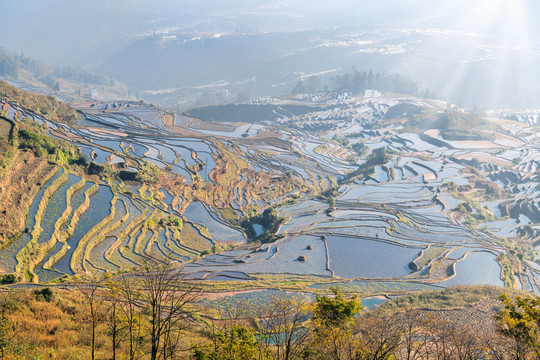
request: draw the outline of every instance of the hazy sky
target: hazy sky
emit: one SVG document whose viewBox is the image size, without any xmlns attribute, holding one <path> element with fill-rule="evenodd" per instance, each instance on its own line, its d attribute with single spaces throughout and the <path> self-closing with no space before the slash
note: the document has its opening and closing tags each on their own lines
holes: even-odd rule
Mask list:
<svg viewBox="0 0 540 360">
<path fill-rule="evenodd" d="M 323 37 L 339 36 L 369 30 L 392 30 L 394 34 L 405 33 L 412 29 L 426 29 L 430 35 L 415 43 L 408 63 L 407 57 L 396 56 L 393 64 L 382 70 L 394 71 L 411 76 L 454 99 L 468 99 L 487 88 L 491 91 L 495 105 L 503 92 L 506 99 L 509 93 L 519 100 L 526 94 L 536 97 L 540 75 L 536 65 L 540 56 L 540 0 L 267 0 L 94 0 L 90 1 L 56 0 L 0 0 L 3 27 L 0 33 L 0 46 L 13 52 L 25 54 L 53 65 L 82 65 L 93 71 L 112 62 L 112 70 L 105 73 L 129 84 L 130 76 L 151 76 L 140 80 L 145 84 L 160 77 L 170 78 L 170 73 L 148 74 L 150 70 L 175 71 L 172 65 L 178 62 L 158 49 L 119 57 L 138 40 L 152 32 L 178 34 L 191 38 L 192 34 L 239 33 L 282 33 L 311 29 L 325 29 Z M 348 69 L 358 63 L 339 65 L 328 55 L 328 61 L 316 67 L 309 58 L 286 66 L 283 72 L 317 72 L 340 67 Z M 218 54 L 208 54 L 209 58 L 217 58 L 217 62 L 205 66 L 198 62 L 186 64 L 205 74 L 212 71 L 220 73 L 206 81 L 222 80 L 220 67 L 226 60 L 221 61 Z M 146 55 L 151 55 L 138 68 L 128 69 L 126 64 L 135 58 L 141 60 Z M 246 46 L 234 50 L 246 54 L 241 59 L 248 59 L 252 50 Z M 430 69 L 421 68 L 419 61 L 428 62 L 434 59 Z M 467 49 L 457 40 L 463 33 L 467 38 Z M 477 90 L 469 86 L 472 78 L 483 86 Z M 360 70 L 369 70 L 377 65 L 364 62 Z M 166 87 L 182 87 L 184 82 L 175 80 L 174 84 L 162 85 Z M 128 72 L 124 78 L 116 71 L 117 67 Z M 448 34 L 453 32 L 460 35 L 450 42 Z M 180 56 L 189 59 L 193 53 L 188 51 Z M 161 64 L 160 55 L 171 61 Z M 464 94 L 464 89 L 472 89 L 470 94 Z M 301 69 L 290 69 L 297 64 Z M 309 42 L 299 46 L 309 47 Z M 240 82 L 245 79 L 229 79 Z"/>
<path fill-rule="evenodd" d="M 16 52 L 23 51 L 27 54 L 54 64 L 93 63 L 111 55 L 116 50 L 134 40 L 137 35 L 163 29 L 177 29 L 187 31 L 233 31 L 239 28 L 256 29 L 260 31 L 286 31 L 323 26 L 339 26 L 357 24 L 384 24 L 395 23 L 430 26 L 465 27 L 474 30 L 496 32 L 501 30 L 508 31 L 503 19 L 514 10 L 520 14 L 513 14 L 512 26 L 517 26 L 517 20 L 524 20 L 522 12 L 530 14 L 532 20 L 538 13 L 538 1 L 533 0 L 329 0 L 268 1 L 264 0 L 107 0 L 78 1 L 64 0 L 28 0 L 22 1 L 0 0 L 3 16 L 3 29 L 0 33 L 0 46 Z"/>
</svg>

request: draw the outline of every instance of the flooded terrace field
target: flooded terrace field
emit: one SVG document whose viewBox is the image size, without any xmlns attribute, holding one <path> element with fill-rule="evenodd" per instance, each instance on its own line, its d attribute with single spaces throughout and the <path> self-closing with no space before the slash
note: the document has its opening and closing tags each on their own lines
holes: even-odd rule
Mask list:
<svg viewBox="0 0 540 360">
<path fill-rule="evenodd" d="M 48 133 L 78 146 L 90 161 L 122 176 L 107 178 L 106 171 L 87 181 L 66 172 L 43 201 L 37 194 L 25 226 L 31 231 L 0 251 L 6 271 L 15 270 L 22 262 L 17 258 L 34 236 L 42 254 L 31 269 L 41 281 L 82 272 L 100 273 L 136 268 L 145 256 L 177 260 L 182 272 L 200 280 L 252 282 L 279 276 L 318 279 L 322 282 L 341 282 L 391 289 L 394 283 L 415 289 L 463 284 L 510 284 L 502 261 L 523 264 L 524 273 L 512 275 L 519 287 L 537 290 L 540 271 L 534 265 L 539 220 L 538 162 L 540 158 L 534 130 L 519 130 L 529 134 L 517 142 L 505 136 L 516 137 L 517 132 L 497 133 L 483 142 L 448 140 L 438 133 L 410 128 L 398 110 L 403 103 L 436 113 L 457 109 L 453 105 L 410 98 L 332 99 L 337 105 L 306 108 L 302 114 L 284 114 L 276 120 L 255 123 L 221 123 L 174 114 L 164 109 L 136 102 L 90 103 L 78 106 L 82 119 L 74 126 L 49 123 L 35 114 L 32 119 L 48 126 Z M 268 244 L 251 243 L 243 223 L 272 206 L 283 220 Z M 370 156 L 381 148 L 388 153 L 384 160 L 370 165 Z M 264 235 L 265 226 L 255 223 L 255 237 Z M 479 269 L 487 269 L 480 277 Z"/>
</svg>

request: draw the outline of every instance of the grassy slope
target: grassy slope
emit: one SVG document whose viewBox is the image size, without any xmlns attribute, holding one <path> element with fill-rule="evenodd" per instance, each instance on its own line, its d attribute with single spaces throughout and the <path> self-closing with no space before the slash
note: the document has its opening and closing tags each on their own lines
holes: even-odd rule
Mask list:
<svg viewBox="0 0 540 360">
<path fill-rule="evenodd" d="M 50 120 L 57 121 L 61 121 L 69 123 L 74 123 L 77 118 L 77 114 L 75 110 L 51 96 L 32 94 L 20 90 L 13 86 L 12 86 L 5 82 L 0 80 L 0 97 L 16 102 L 21 106 L 45 117 Z"/>
<path fill-rule="evenodd" d="M 21 234 L 26 216 L 34 197 L 41 187 L 58 171 L 59 167 L 64 167 L 76 173 L 82 173 L 82 169 L 75 163 L 80 161 L 85 166 L 82 154 L 79 149 L 61 140 L 53 138 L 47 135 L 47 129 L 30 120 L 24 120 L 14 122 L 0 115 L 1 130 L 0 139 L 0 246 Z M 0 95 L 6 100 L 18 103 L 32 112 L 39 113 L 50 120 L 73 121 L 76 117 L 76 112 L 64 104 L 51 97 L 36 95 L 21 91 L 0 80 Z"/>
<path fill-rule="evenodd" d="M 23 230 L 24 220 L 33 199 L 39 188 L 59 169 L 53 164 L 48 163 L 47 159 L 35 156 L 31 151 L 22 151 L 9 144 L 7 140 L 3 139 L 0 142 L 0 146 L 2 150 L 0 154 L 0 244 L 6 242 L 20 234 Z"/>
<path fill-rule="evenodd" d="M 8 312 L 8 319 L 11 324 L 16 324 L 16 331 L 9 330 L 8 335 L 11 339 L 8 353 L 16 353 L 23 358 L 31 358 L 80 359 L 89 358 L 90 350 L 90 319 L 89 308 L 81 294 L 76 290 L 54 289 L 54 295 L 50 301 L 30 290 L 15 289 L 8 291 L 0 292 L 0 303 L 10 302 L 17 305 Z M 517 295 L 517 291 L 487 286 L 459 287 L 438 291 L 431 291 L 414 294 L 389 301 L 371 313 L 376 316 L 384 316 L 410 308 L 421 309 L 426 312 L 435 312 L 447 322 L 461 324 L 465 326 L 493 326 L 493 316 L 500 306 L 497 298 L 502 291 Z M 98 327 L 97 336 L 97 350 L 96 355 L 98 359 L 111 358 L 110 341 L 106 332 L 106 328 L 103 324 Z M 204 325 L 199 322 L 184 332 L 180 341 L 186 350 L 192 343 L 201 341 L 200 332 Z M 118 349 L 119 354 L 127 352 L 126 341 Z"/>
<path fill-rule="evenodd" d="M 418 308 L 434 310 L 446 310 L 473 306 L 483 300 L 496 300 L 501 293 L 512 295 L 521 294 L 525 293 L 517 290 L 492 286 L 457 286 L 441 290 L 425 291 L 408 295 L 386 302 L 379 307 L 377 311 L 384 313 L 404 310 Z"/>
</svg>

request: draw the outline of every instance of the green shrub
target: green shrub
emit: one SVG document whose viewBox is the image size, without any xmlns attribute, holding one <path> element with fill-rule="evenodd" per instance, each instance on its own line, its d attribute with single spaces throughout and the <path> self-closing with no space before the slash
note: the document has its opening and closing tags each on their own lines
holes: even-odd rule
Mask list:
<svg viewBox="0 0 540 360">
<path fill-rule="evenodd" d="M 48 287 L 37 290 L 35 290 L 34 293 L 37 297 L 41 296 L 43 297 L 45 301 L 50 302 L 54 297 L 54 290 Z"/>
<path fill-rule="evenodd" d="M 242 226 L 245 230 L 249 238 L 253 241 L 260 241 L 261 243 L 265 243 L 273 241 L 277 239 L 275 235 L 281 225 L 285 220 L 284 218 L 278 216 L 277 211 L 271 207 L 264 210 L 262 214 L 252 216 L 248 219 L 242 222 Z M 253 227 L 256 224 L 262 225 L 265 230 L 266 231 L 262 234 L 257 237 Z"/>
<path fill-rule="evenodd" d="M 0 280 L 0 284 L 3 285 L 13 284 L 17 282 L 18 281 L 17 277 L 13 274 L 6 274 L 5 276 L 4 274 Z"/>
</svg>

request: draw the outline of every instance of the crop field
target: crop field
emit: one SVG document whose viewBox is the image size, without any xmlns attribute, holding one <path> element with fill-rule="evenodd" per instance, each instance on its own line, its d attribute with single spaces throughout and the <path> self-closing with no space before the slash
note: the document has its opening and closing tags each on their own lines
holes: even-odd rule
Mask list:
<svg viewBox="0 0 540 360">
<path fill-rule="evenodd" d="M 137 102 L 97 102 L 72 105 L 82 114 L 76 125 L 54 123 L 15 104 L 6 103 L 8 119 L 15 122 L 25 117 L 47 129 L 48 134 L 78 147 L 98 169 L 91 176 L 57 169 L 28 199 L 28 210 L 20 221 L 18 235 L 0 248 L 1 270 L 34 282 L 48 282 L 76 274 L 126 271 L 138 267 L 145 257 L 173 259 L 188 277 L 217 284 L 221 281 L 237 281 L 239 287 L 274 287 L 293 278 L 303 291 L 318 291 L 334 284 L 368 293 L 387 293 L 464 284 L 487 284 L 512 286 L 540 292 L 540 269 L 537 244 L 540 239 L 540 159 L 538 126 L 490 116 L 491 130 L 468 130 L 478 138 L 461 140 L 442 131 L 422 128 L 398 110 L 405 106 L 431 117 L 444 112 L 459 120 L 463 110 L 445 102 L 405 97 L 323 97 L 319 99 L 295 99 L 295 105 L 269 105 L 229 106 L 221 116 L 219 108 L 203 109 L 180 116 L 160 108 Z M 270 235 L 258 216 L 271 206 L 282 220 Z M 241 122 L 260 113 L 269 118 Z M 257 242 L 259 236 L 267 236 L 271 243 Z M 282 109 L 277 117 L 269 109 Z M 253 235 L 245 224 L 251 222 Z"/>
</svg>

